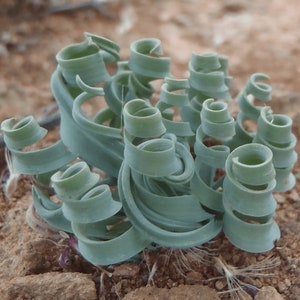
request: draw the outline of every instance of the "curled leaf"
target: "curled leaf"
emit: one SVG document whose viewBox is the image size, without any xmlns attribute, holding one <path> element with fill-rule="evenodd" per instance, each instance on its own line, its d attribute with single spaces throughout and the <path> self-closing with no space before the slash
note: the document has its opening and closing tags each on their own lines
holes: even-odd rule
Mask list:
<svg viewBox="0 0 300 300">
<path fill-rule="evenodd" d="M 276 206 L 276 202 L 272 195 L 274 189 L 276 184 L 274 167 L 272 163 L 272 153 L 270 149 L 263 145 L 253 143 L 248 145 L 244 145 L 237 148 L 229 155 L 226 164 L 226 175 L 223 187 L 223 203 L 225 211 L 223 222 L 223 229 L 225 234 L 234 245 L 249 252 L 264 252 L 270 250 L 273 246 L 275 240 L 279 239 L 280 235 L 279 229 L 273 218 Z"/>
<path fill-rule="evenodd" d="M 227 74 L 226 61 L 225 57 L 219 57 L 216 53 L 211 52 L 201 55 L 193 54 L 189 63 L 189 71 L 190 73 L 189 82 L 195 94 L 199 93 L 206 96 L 206 98 L 219 98 L 230 100 L 231 98 L 228 85 L 230 80 Z"/>
<path fill-rule="evenodd" d="M 170 59 L 166 57 L 161 57 L 162 53 L 161 43 L 158 39 L 152 38 L 148 39 L 142 39 L 135 42 L 131 44 L 130 49 L 131 50 L 130 57 L 128 65 L 131 70 L 135 73 L 142 77 L 150 78 L 155 79 L 167 77 L 169 73 Z"/>
<path fill-rule="evenodd" d="M 50 146 L 39 150 L 23 151 L 22 149 L 37 142 L 45 136 L 47 132 L 43 127 L 42 129 L 31 115 L 18 122 L 13 119 L 9 119 L 2 122 L 1 129 L 4 134 L 4 139 L 12 155 L 12 167 L 21 173 L 26 174 L 40 174 L 49 172 L 58 169 L 75 159 L 76 156 L 67 149 L 61 140 Z"/>
<path fill-rule="evenodd" d="M 132 227 L 119 236 L 113 239 L 104 241 L 95 240 L 95 238 L 87 236 L 86 230 L 87 224 L 73 223 L 72 226 L 73 231 L 78 239 L 78 248 L 80 252 L 88 261 L 95 265 L 109 265 L 125 261 L 131 258 L 140 252 L 150 244 L 150 242 L 147 238 L 134 228 Z"/>
<path fill-rule="evenodd" d="M 83 196 L 83 194 L 97 184 L 99 177 L 97 174 L 91 172 L 87 164 L 83 162 L 79 162 L 69 167 L 63 172 L 59 171 L 52 175 L 51 178 L 55 192 L 59 198 L 74 200 L 72 199 L 78 199 Z"/>
<path fill-rule="evenodd" d="M 189 87 L 188 80 L 178 80 L 170 78 L 165 78 L 165 82 L 161 88 L 160 98 L 156 106 L 160 111 L 162 115 L 164 124 L 168 133 L 172 133 L 179 137 L 188 137 L 194 135 L 189 122 L 178 122 L 174 120 L 174 113 L 175 115 L 174 107 L 182 107 L 188 105 L 189 101 L 188 92 Z"/>
<path fill-rule="evenodd" d="M 124 125 L 126 130 L 131 136 L 148 138 L 162 135 L 166 130 L 162 122 L 161 117 L 161 113 L 157 108 L 153 107 L 143 100 L 139 99 L 134 99 L 125 105 L 123 114 L 124 116 Z"/>
<path fill-rule="evenodd" d="M 194 173 L 193 159 L 188 148 L 174 138 L 168 136 L 156 137 L 164 132 L 158 124 L 162 122 L 160 114 L 156 115 L 155 110 L 139 100 L 133 100 L 125 105 L 124 109 L 125 145 L 124 161 L 121 168 L 118 180 L 119 193 L 125 213 L 135 228 L 150 239 L 161 245 L 173 247 L 189 247 L 201 244 L 216 235 L 220 229 L 220 223 L 211 215 L 204 211 L 196 199 L 190 192 L 188 185 Z M 130 118 L 126 115 L 131 109 L 133 105 L 132 115 L 136 118 Z M 133 119 L 135 127 L 131 126 Z M 154 121 L 151 130 L 149 127 Z"/>
<path fill-rule="evenodd" d="M 77 74 L 76 81 L 78 84 L 84 91 L 75 98 L 73 103 L 72 116 L 75 122 L 86 131 L 90 131 L 90 132 L 103 137 L 115 138 L 121 140 L 120 128 L 114 128 L 111 126 L 103 125 L 113 121 L 115 117 L 116 118 L 115 114 L 108 108 L 104 108 L 99 111 L 96 115 L 92 121 L 82 112 L 81 106 L 87 101 L 96 96 L 103 96 L 104 92 L 102 88 L 91 87 L 85 84 Z"/>
<path fill-rule="evenodd" d="M 81 43 L 69 45 L 58 52 L 56 58 L 61 71 L 66 82 L 72 86 L 76 86 L 76 75 L 79 75 L 83 81 L 90 85 L 95 85 L 101 82 L 107 81 L 110 77 L 105 65 L 109 61 L 119 60 L 118 50 L 119 50 L 117 45 L 110 40 L 87 33 L 85 35 L 86 39 Z"/>
<path fill-rule="evenodd" d="M 109 218 L 117 213 L 121 208 L 121 203 L 113 200 L 109 186 L 105 184 L 97 185 L 99 178 L 97 174 L 90 172 L 89 168 L 85 162 L 78 162 L 63 172 L 58 172 L 52 175 L 51 178 L 56 195 L 62 200 L 62 210 L 65 217 L 72 222 L 83 223 L 91 223 L 101 221 Z"/>
<path fill-rule="evenodd" d="M 295 185 L 295 177 L 292 173 L 293 167 L 297 159 L 297 154 L 295 150 L 297 140 L 294 134 L 292 134 L 292 120 L 288 116 L 277 114 L 273 114 L 269 107 L 262 108 L 260 116 L 258 120 L 258 127 L 257 132 L 254 138 L 254 142 L 260 143 L 266 145 L 273 152 L 273 162 L 276 172 L 276 179 L 277 183 L 275 191 L 281 191 L 281 192 L 289 190 Z"/>
<path fill-rule="evenodd" d="M 262 106 L 255 105 L 254 102 L 255 99 L 259 100 L 263 102 L 267 102 L 271 100 L 271 93 L 272 89 L 270 85 L 260 82 L 255 82 L 258 80 L 265 80 L 270 78 L 266 75 L 261 73 L 253 73 L 250 77 L 246 85 L 242 91 L 239 95 L 237 99 L 238 103 L 243 114 L 245 119 L 255 120 L 256 121 L 259 117 Z"/>
<path fill-rule="evenodd" d="M 225 167 L 225 163 L 230 151 L 229 147 L 223 143 L 224 141 L 232 139 L 235 133 L 234 126 L 234 121 L 228 112 L 226 103 L 217 101 L 216 102 L 212 99 L 207 99 L 203 104 L 203 108 L 201 112 L 202 123 L 197 130 L 196 135 L 196 139 L 194 147 L 194 151 L 196 155 L 195 166 L 195 173 L 191 182 L 191 186 L 193 193 L 199 200 L 201 204 L 210 209 L 217 212 L 223 212 L 222 195 L 222 186 L 224 177 L 221 172 L 219 176 L 217 173 Z M 211 139 L 212 141 L 212 145 L 207 145 L 205 141 Z"/>
<path fill-rule="evenodd" d="M 68 146 L 71 151 L 92 165 L 101 169 L 109 175 L 117 177 L 121 163 L 123 159 L 123 155 L 124 147 L 120 140 L 120 132 L 113 128 L 109 128 L 106 126 L 99 125 L 100 120 L 90 121 L 80 110 L 80 104 L 91 97 L 91 94 L 84 92 L 80 94 L 76 94 L 74 98 L 79 97 L 75 105 L 73 93 L 64 82 L 61 72 L 57 69 L 52 75 L 51 86 L 53 94 L 59 106 L 61 116 L 60 133 L 63 142 Z M 107 119 L 104 112 L 101 109 L 101 118 Z M 114 132 L 113 136 L 109 136 L 108 132 Z M 74 119 L 73 115 L 75 116 L 76 120 Z"/>
<path fill-rule="evenodd" d="M 201 123 L 200 113 L 202 109 L 203 102 L 209 98 L 232 100 L 229 91 L 230 77 L 228 76 L 227 65 L 227 58 L 223 56 L 220 56 L 213 52 L 209 52 L 201 55 L 193 54 L 189 62 L 188 68 L 190 74 L 189 79 L 190 89 L 189 91 L 190 105 L 183 106 L 180 111 L 180 115 L 183 121 L 190 122 L 192 130 L 195 132 Z"/>
<path fill-rule="evenodd" d="M 229 114 L 226 102 L 215 101 L 212 99 L 208 99 L 203 103 L 203 107 L 201 113 L 201 121 L 202 119 L 201 128 L 206 135 L 223 141 L 231 139 L 235 134 L 234 121 L 233 117 Z"/>
</svg>

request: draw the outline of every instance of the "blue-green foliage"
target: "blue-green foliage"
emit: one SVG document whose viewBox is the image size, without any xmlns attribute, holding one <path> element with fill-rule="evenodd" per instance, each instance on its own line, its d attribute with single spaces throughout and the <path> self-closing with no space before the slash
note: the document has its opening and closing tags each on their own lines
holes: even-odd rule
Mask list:
<svg viewBox="0 0 300 300">
<path fill-rule="evenodd" d="M 129 61 L 120 61 L 119 46 L 112 41 L 86 32 L 83 43 L 67 46 L 56 55 L 58 66 L 51 79 L 51 87 L 60 111 L 60 140 L 52 146 L 41 150 L 23 151 L 25 147 L 32 145 L 44 137 L 46 133 L 31 116 L 18 122 L 11 118 L 2 122 L 1 127 L 6 145 L 12 154 L 13 167 L 23 173 L 34 175 L 38 184 L 32 187 L 35 211 L 52 227 L 74 233 L 78 240 L 78 249 L 86 259 L 96 265 L 104 265 L 121 262 L 134 256 L 152 243 L 173 248 L 187 248 L 203 244 L 218 235 L 223 229 L 230 241 L 236 246 L 249 252 L 263 252 L 269 250 L 281 234 L 273 218 L 277 206 L 271 192 L 288 190 L 296 183 L 291 171 L 297 158 L 294 148 L 296 141 L 291 131 L 291 121 L 287 116 L 273 115 L 269 107 L 254 105 L 254 99 L 265 102 L 271 100 L 271 88 L 268 84 L 256 81 L 269 78 L 263 74 L 253 74 L 237 98 L 240 109 L 236 119 L 232 117 L 225 101 L 231 100 L 227 58 L 212 52 L 201 55 L 193 54 L 188 65 L 189 78 L 175 80 L 170 73 L 170 59 L 162 56 L 160 41 L 156 39 L 143 39 L 132 43 Z M 97 96 L 104 104 L 92 119 L 85 114 L 82 105 Z M 247 119 L 257 123 L 257 132 L 248 132 L 243 124 Z M 52 201 L 52 197 L 41 186 L 52 187 L 61 203 Z M 153 80 L 163 80 L 160 92 L 156 98 Z M 112 76 L 108 70 L 108 64 L 115 64 L 118 70 Z M 97 168 L 105 173 L 104 179 L 98 175 Z"/>
</svg>

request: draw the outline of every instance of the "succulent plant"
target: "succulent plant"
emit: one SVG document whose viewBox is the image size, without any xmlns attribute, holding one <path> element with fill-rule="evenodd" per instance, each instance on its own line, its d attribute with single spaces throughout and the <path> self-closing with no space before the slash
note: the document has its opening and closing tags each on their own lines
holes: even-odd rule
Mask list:
<svg viewBox="0 0 300 300">
<path fill-rule="evenodd" d="M 268 84 L 257 81 L 268 77 L 261 73 L 252 74 L 236 100 L 241 109 L 236 119 L 230 114 L 226 101 L 231 100 L 227 58 L 212 52 L 201 55 L 193 54 L 188 66 L 189 78 L 174 79 L 170 72 L 170 58 L 162 56 L 161 42 L 156 39 L 141 39 L 131 44 L 129 61 L 121 61 L 117 44 L 111 40 L 86 32 L 84 42 L 70 45 L 59 51 L 56 57 L 58 65 L 51 79 L 51 89 L 58 105 L 60 116 L 60 141 L 43 149 L 27 150 L 34 144 L 43 138 L 47 132 L 31 115 L 20 121 L 13 119 L 4 120 L 0 125 L 9 154 L 11 170 L 34 177 L 32 191 L 35 212 L 52 228 L 74 234 L 78 241 L 78 250 L 85 259 L 96 265 L 108 265 L 130 259 L 152 244 L 168 247 L 184 249 L 200 245 L 213 239 L 222 231 L 235 246 L 250 252 L 265 252 L 272 248 L 275 240 L 279 239 L 280 231 L 274 220 L 276 204 L 271 192 L 291 189 L 295 182 L 291 172 L 297 157 L 294 147 L 296 142 L 291 130 L 291 119 L 282 115 L 273 115 L 269 107 L 255 105 L 254 100 L 271 101 L 271 88 Z M 83 105 L 95 97 L 104 103 L 91 119 L 84 111 Z M 248 119 L 257 123 L 257 132 L 248 132 L 243 123 Z M 153 81 L 162 80 L 161 89 L 156 99 Z M 108 70 L 111 63 L 117 65 L 117 71 L 112 76 Z"/>
</svg>

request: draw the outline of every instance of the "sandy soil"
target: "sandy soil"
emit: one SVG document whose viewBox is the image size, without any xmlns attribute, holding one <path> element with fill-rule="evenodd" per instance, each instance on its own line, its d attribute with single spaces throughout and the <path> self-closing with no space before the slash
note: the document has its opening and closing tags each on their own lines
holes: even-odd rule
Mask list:
<svg viewBox="0 0 300 300">
<path fill-rule="evenodd" d="M 187 63 L 192 53 L 213 51 L 229 56 L 229 70 L 233 78 L 231 93 L 235 96 L 253 72 L 262 72 L 268 74 L 273 88 L 272 110 L 289 115 L 294 120 L 294 132 L 298 138 L 300 134 L 300 90 L 299 86 L 300 36 L 300 3 L 296 0 L 290 0 L 288 4 L 283 0 L 260 1 L 232 0 L 186 0 L 178 1 L 116 0 L 103 5 L 101 12 L 92 7 L 57 13 L 49 13 L 50 5 L 40 5 L 43 1 L 24 1 L 25 5 L 16 0 L 8 2 L 0 0 L 0 121 L 13 116 L 20 118 L 29 114 L 41 119 L 47 107 L 54 103 L 49 86 L 50 77 L 56 66 L 55 55 L 63 46 L 83 40 L 83 32 L 87 31 L 110 38 L 120 45 L 122 59 L 128 58 L 130 43 L 140 38 L 155 37 L 161 40 L 165 54 L 172 58 L 172 73 L 179 78 L 187 77 Z M 180 274 L 174 265 L 177 255 L 164 248 L 158 253 L 145 253 L 143 261 L 139 264 L 127 263 L 109 267 L 105 270 L 90 265 L 77 254 L 72 252 L 71 263 L 64 268 L 59 267 L 58 258 L 66 244 L 54 245 L 58 240 L 31 229 L 25 222 L 26 211 L 31 202 L 30 182 L 29 178 L 22 178 L 13 197 L 7 200 L 3 192 L 0 196 L 0 299 L 121 299 L 211 299 L 230 299 L 227 293 L 221 293 L 227 289 L 224 279 L 210 280 L 220 275 L 213 260 L 208 258 L 206 263 Z M 244 299 L 300 299 L 300 231 L 299 162 L 294 169 L 297 179 L 296 187 L 289 192 L 275 195 L 278 202 L 276 217 L 282 233 L 282 238 L 271 252 L 259 255 L 249 254 L 234 248 L 222 234 L 214 240 L 213 248 L 217 249 L 215 255 L 220 255 L 227 264 L 240 268 L 256 263 L 270 256 L 275 257 L 281 264 L 272 270 L 273 276 L 257 278 L 240 278 L 244 281 L 266 290 L 265 296 L 248 294 Z M 0 154 L 1 183 L 4 187 L 7 178 L 3 150 Z M 55 140 L 58 136 L 58 130 L 52 130 L 47 141 Z M 148 276 L 156 262 L 157 270 L 150 281 Z M 164 258 L 167 254 L 172 257 L 166 265 Z M 158 288 L 172 288 L 172 292 L 167 291 Z M 140 289 L 148 284 L 147 290 Z"/>
</svg>

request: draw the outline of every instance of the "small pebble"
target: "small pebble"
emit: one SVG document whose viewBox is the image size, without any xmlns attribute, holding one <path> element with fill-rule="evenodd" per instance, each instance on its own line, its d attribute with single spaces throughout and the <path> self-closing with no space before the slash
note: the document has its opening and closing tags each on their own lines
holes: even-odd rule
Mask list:
<svg viewBox="0 0 300 300">
<path fill-rule="evenodd" d="M 281 293 L 285 291 L 286 289 L 286 284 L 283 282 L 279 282 L 278 285 L 278 291 Z"/>
<path fill-rule="evenodd" d="M 295 202 L 296 202 L 300 201 L 300 196 L 297 190 L 295 189 L 293 189 L 288 196 L 288 198 L 294 201 Z"/>
<path fill-rule="evenodd" d="M 117 276 L 131 278 L 137 277 L 140 271 L 140 266 L 136 264 L 132 263 L 125 263 L 115 267 L 113 274 L 113 276 Z"/>
<path fill-rule="evenodd" d="M 286 201 L 284 196 L 280 194 L 276 193 L 274 193 L 274 197 L 276 200 L 278 204 L 282 204 L 286 202 L 284 201 Z"/>
<path fill-rule="evenodd" d="M 291 282 L 287 277 L 284 281 L 286 286 L 289 287 L 291 286 Z"/>
<path fill-rule="evenodd" d="M 265 286 L 260 290 L 254 298 L 254 300 L 284 300 L 284 299 L 277 291 L 274 287 L 270 286 Z"/>
<path fill-rule="evenodd" d="M 226 284 L 224 281 L 218 280 L 217 282 L 216 280 L 215 287 L 217 291 L 221 291 L 225 288 Z"/>
<path fill-rule="evenodd" d="M 188 283 L 197 282 L 201 281 L 201 274 L 199 272 L 193 271 L 191 271 L 185 275 L 188 277 L 186 278 Z"/>
</svg>

